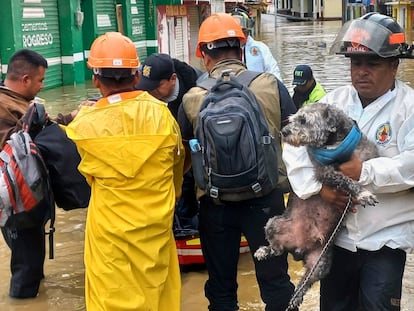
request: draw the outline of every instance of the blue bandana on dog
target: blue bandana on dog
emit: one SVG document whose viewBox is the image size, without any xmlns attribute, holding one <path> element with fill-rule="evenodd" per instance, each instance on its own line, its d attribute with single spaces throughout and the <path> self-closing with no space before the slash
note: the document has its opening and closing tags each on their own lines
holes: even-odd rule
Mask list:
<svg viewBox="0 0 414 311">
<path fill-rule="evenodd" d="M 342 142 L 335 148 L 330 149 L 324 148 L 317 148 L 309 147 L 307 148 L 308 152 L 316 161 L 322 165 L 327 165 L 335 163 L 342 163 L 350 159 L 354 150 L 359 143 L 362 137 L 362 134 L 359 129 L 358 126 L 354 125 L 351 130 Z"/>
</svg>

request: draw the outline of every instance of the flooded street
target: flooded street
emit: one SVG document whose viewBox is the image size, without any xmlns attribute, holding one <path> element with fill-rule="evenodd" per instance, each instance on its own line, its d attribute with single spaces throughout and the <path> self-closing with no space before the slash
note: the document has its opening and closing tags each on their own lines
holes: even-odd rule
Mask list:
<svg viewBox="0 0 414 311">
<path fill-rule="evenodd" d="M 55 260 L 46 259 L 45 270 L 46 279 L 42 282 L 39 296 L 35 299 L 17 300 L 8 298 L 9 277 L 10 279 L 9 264 L 10 254 L 2 238 L 0 238 L 0 311 L 7 311 L 77 311 L 85 310 L 84 296 L 84 281 L 83 248 L 86 208 L 66 212 L 57 208 L 55 243 Z M 341 26 L 341 21 L 319 22 L 288 22 L 282 18 L 277 18 L 277 26 L 275 30 L 274 15 L 263 15 L 262 33 L 257 37 L 267 43 L 278 61 L 285 84 L 292 93 L 292 74 L 295 66 L 299 64 L 308 64 L 313 68 L 315 77 L 329 91 L 350 81 L 349 60 L 342 56 L 328 55 L 329 48 Z M 43 91 L 38 95 L 46 99 L 47 110 L 52 117 L 59 112 L 69 112 L 82 101 L 99 93 L 88 84 L 74 87 L 66 87 Z M 207 310 L 208 303 L 204 296 L 204 283 L 207 276 L 204 267 L 195 267 L 191 269 L 186 268 L 182 273 L 182 311 L 198 311 Z M 264 309 L 259 294 L 250 253 L 241 255 L 239 266 L 239 309 L 252 311 Z M 411 256 L 408 260 L 409 277 L 405 279 L 406 288 L 402 311 L 414 311 L 414 260 Z M 400 66 L 398 78 L 413 85 L 414 84 L 414 60 L 403 60 Z M 318 283 L 307 294 L 300 311 L 318 311 Z M 291 260 L 290 273 L 292 280 L 296 283 L 302 275 L 302 264 Z"/>
<path fill-rule="evenodd" d="M 46 277 L 41 286 L 39 295 L 36 299 L 19 300 L 8 298 L 8 285 L 10 274 L 8 266 L 10 252 L 1 238 L 0 242 L 0 258 L 3 263 L 0 267 L 0 274 L 2 282 L 0 284 L 0 311 L 86 311 L 84 301 L 84 282 L 83 247 L 86 209 L 81 209 L 70 211 L 64 211 L 57 208 L 55 243 L 55 260 L 46 259 L 45 268 Z M 206 271 L 202 265 L 190 267 L 183 267 L 182 278 L 182 311 L 190 311 L 207 310 L 208 302 L 204 297 L 204 283 L 207 276 Z M 265 309 L 259 295 L 250 253 L 244 253 L 240 257 L 238 283 L 239 281 L 239 300 L 240 310 L 251 311 Z M 318 288 L 316 286 L 306 295 L 303 310 L 316 311 L 318 304 Z M 290 268 L 292 278 L 297 281 L 301 275 L 301 264 L 293 261 Z"/>
</svg>

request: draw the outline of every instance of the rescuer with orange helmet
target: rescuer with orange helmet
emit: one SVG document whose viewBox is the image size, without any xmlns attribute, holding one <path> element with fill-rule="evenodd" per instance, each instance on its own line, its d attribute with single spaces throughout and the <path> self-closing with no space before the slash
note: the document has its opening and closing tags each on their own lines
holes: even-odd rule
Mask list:
<svg viewBox="0 0 414 311">
<path fill-rule="evenodd" d="M 400 302 L 402 289 L 402 282 L 407 253 L 414 249 L 414 194 L 412 190 L 414 183 L 414 89 L 396 77 L 401 58 L 412 58 L 412 46 L 406 43 L 404 30 L 392 17 L 372 12 L 344 24 L 334 41 L 330 52 L 349 57 L 351 82 L 328 92 L 319 102 L 337 106 L 353 119 L 366 138 L 377 146 L 378 154 L 375 158 L 364 160 L 355 155 L 342 164 L 332 159 L 339 171 L 362 185 L 375 194 L 378 203 L 374 206 L 362 206 L 359 198 L 353 198 L 351 212 L 346 215 L 334 240 L 332 264 L 329 273 L 320 283 L 320 311 L 345 310 L 364 310 L 368 311 L 387 310 L 401 310 Z M 299 197 L 306 199 L 313 195 L 320 195 L 325 201 L 342 210 L 348 206 L 349 194 L 316 181 L 312 165 L 305 148 L 292 147 L 286 144 L 283 151 L 283 158 L 288 169 L 288 174 L 292 189 Z M 324 148 L 339 158 L 337 144 Z"/>
<path fill-rule="evenodd" d="M 107 33 L 97 38 L 93 43 L 91 47 L 87 63 L 88 67 L 93 70 L 93 79 L 94 85 L 98 88 L 100 88 L 99 82 L 103 80 L 110 82 L 111 85 L 116 85 L 124 87 L 130 84 L 132 79 L 138 81 L 138 75 L 137 73 L 140 62 L 138 56 L 134 43 L 127 37 L 117 32 L 107 32 Z M 104 86 L 103 92 L 108 93 L 104 84 Z M 134 90 L 128 87 L 126 88 L 130 90 Z M 101 95 L 105 96 L 108 94 L 103 94 Z"/>
<path fill-rule="evenodd" d="M 180 311 L 181 287 L 178 260 L 172 228 L 175 203 L 180 196 L 183 174 L 184 152 L 178 125 L 165 103 L 156 99 L 146 91 L 133 90 L 139 79 L 137 72 L 139 61 L 135 45 L 129 38 L 118 33 L 110 32 L 97 38 L 93 43 L 89 54 L 88 65 L 93 71 L 93 82 L 103 96 L 92 106 L 83 106 L 75 118 L 66 128 L 67 134 L 76 144 L 82 159 L 79 168 L 91 187 L 91 195 L 86 222 L 85 247 L 84 257 L 85 265 L 85 300 L 87 310 L 165 310 Z"/>
<path fill-rule="evenodd" d="M 280 184 L 269 193 L 259 198 L 234 202 L 222 201 L 218 202 L 198 188 L 198 195 L 200 204 L 199 229 L 202 249 L 208 271 L 209 277 L 205 285 L 205 295 L 209 301 L 209 311 L 231 311 L 238 310 L 237 289 L 237 264 L 239 256 L 240 238 L 243 233 L 246 238 L 252 255 L 261 246 L 267 244 L 263 228 L 270 217 L 282 214 L 285 208 L 284 204 L 282 184 Z M 241 60 L 242 52 L 242 47 L 246 40 L 245 36 L 239 23 L 230 14 L 218 13 L 210 16 L 201 23 L 196 51 L 196 56 L 202 59 L 210 78 L 215 79 L 222 76 L 231 75 L 237 76 L 246 71 L 246 67 Z M 285 310 L 294 289 L 287 272 L 288 267 L 286 254 L 263 261 L 255 261 L 256 274 L 262 299 L 266 305 L 266 310 Z M 247 86 L 255 95 L 259 104 L 264 111 L 272 136 L 278 138 L 281 126 L 280 95 L 277 79 L 271 73 L 261 73 Z M 188 148 L 188 141 L 195 138 L 194 130 L 197 126 L 197 120 L 200 112 L 201 104 L 207 93 L 206 89 L 202 87 L 193 87 L 183 96 L 183 103 L 178 116 L 184 142 Z M 281 161 L 279 179 L 281 183 L 286 179 L 282 172 L 283 168 Z M 280 151 L 280 141 L 276 141 L 278 145 Z M 189 148 L 186 156 L 190 155 Z M 243 140 L 238 143 L 243 144 Z"/>
<path fill-rule="evenodd" d="M 218 13 L 210 16 L 201 24 L 199 32 L 198 41 L 196 48 L 196 57 L 203 58 L 203 49 L 212 50 L 220 48 L 239 48 L 246 42 L 246 38 L 239 24 L 227 14 L 223 13 Z"/>
</svg>

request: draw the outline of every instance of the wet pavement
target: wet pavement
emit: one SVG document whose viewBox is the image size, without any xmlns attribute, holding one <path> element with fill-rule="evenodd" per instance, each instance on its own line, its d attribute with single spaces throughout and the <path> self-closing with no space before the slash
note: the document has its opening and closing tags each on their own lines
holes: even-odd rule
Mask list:
<svg viewBox="0 0 414 311">
<path fill-rule="evenodd" d="M 86 209 L 67 211 L 57 209 L 55 248 L 55 259 L 51 260 L 46 259 L 45 268 L 46 277 L 41 286 L 39 295 L 36 299 L 18 300 L 8 298 L 9 268 L 9 251 L 0 237 L 0 290 L 0 311 L 78 311 L 85 310 L 83 295 L 84 287 L 83 245 Z M 341 25 L 340 21 L 320 22 L 288 22 L 282 18 L 277 18 L 277 26 L 275 30 L 274 15 L 264 15 L 262 33 L 257 37 L 268 44 L 277 59 L 282 72 L 282 77 L 288 89 L 292 91 L 291 81 L 294 67 L 299 64 L 309 64 L 313 68 L 315 76 L 325 87 L 329 91 L 338 86 L 349 82 L 349 60 L 343 57 L 328 54 L 330 45 Z M 54 116 L 59 112 L 69 112 L 78 105 L 80 101 L 92 97 L 98 93 L 90 84 L 75 87 L 69 86 L 41 92 L 40 96 L 47 100 L 47 109 L 50 115 Z M 182 311 L 207 310 L 208 303 L 204 296 L 203 288 L 207 275 L 203 266 L 184 268 L 182 274 Z M 239 300 L 240 310 L 247 310 L 251 311 L 264 309 L 256 282 L 250 252 L 240 256 L 238 280 L 239 284 Z M 414 311 L 414 258 L 410 257 L 407 262 L 407 276 L 404 281 L 403 311 Z M 318 284 L 315 284 L 307 294 L 300 311 L 318 311 Z M 410 84 L 414 83 L 414 60 L 403 60 L 400 66 L 398 77 Z M 303 273 L 301 263 L 290 260 L 289 272 L 293 282 L 297 282 Z"/>
</svg>

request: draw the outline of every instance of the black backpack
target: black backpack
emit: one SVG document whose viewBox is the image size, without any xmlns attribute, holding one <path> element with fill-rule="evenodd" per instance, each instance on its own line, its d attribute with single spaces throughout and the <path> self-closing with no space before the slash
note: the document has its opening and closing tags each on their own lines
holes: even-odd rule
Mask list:
<svg viewBox="0 0 414 311">
<path fill-rule="evenodd" d="M 192 152 L 192 164 L 195 180 L 198 187 L 205 191 L 207 195 L 215 199 L 227 201 L 240 201 L 264 196 L 276 188 L 278 181 L 278 143 L 270 133 L 265 116 L 254 94 L 249 90 L 248 85 L 261 73 L 250 71 L 246 71 L 237 76 L 224 71 L 218 79 L 209 78 L 198 85 L 208 90 L 207 94 L 202 103 L 196 125 L 195 134 L 196 140 L 191 140 L 190 145 Z"/>
</svg>

